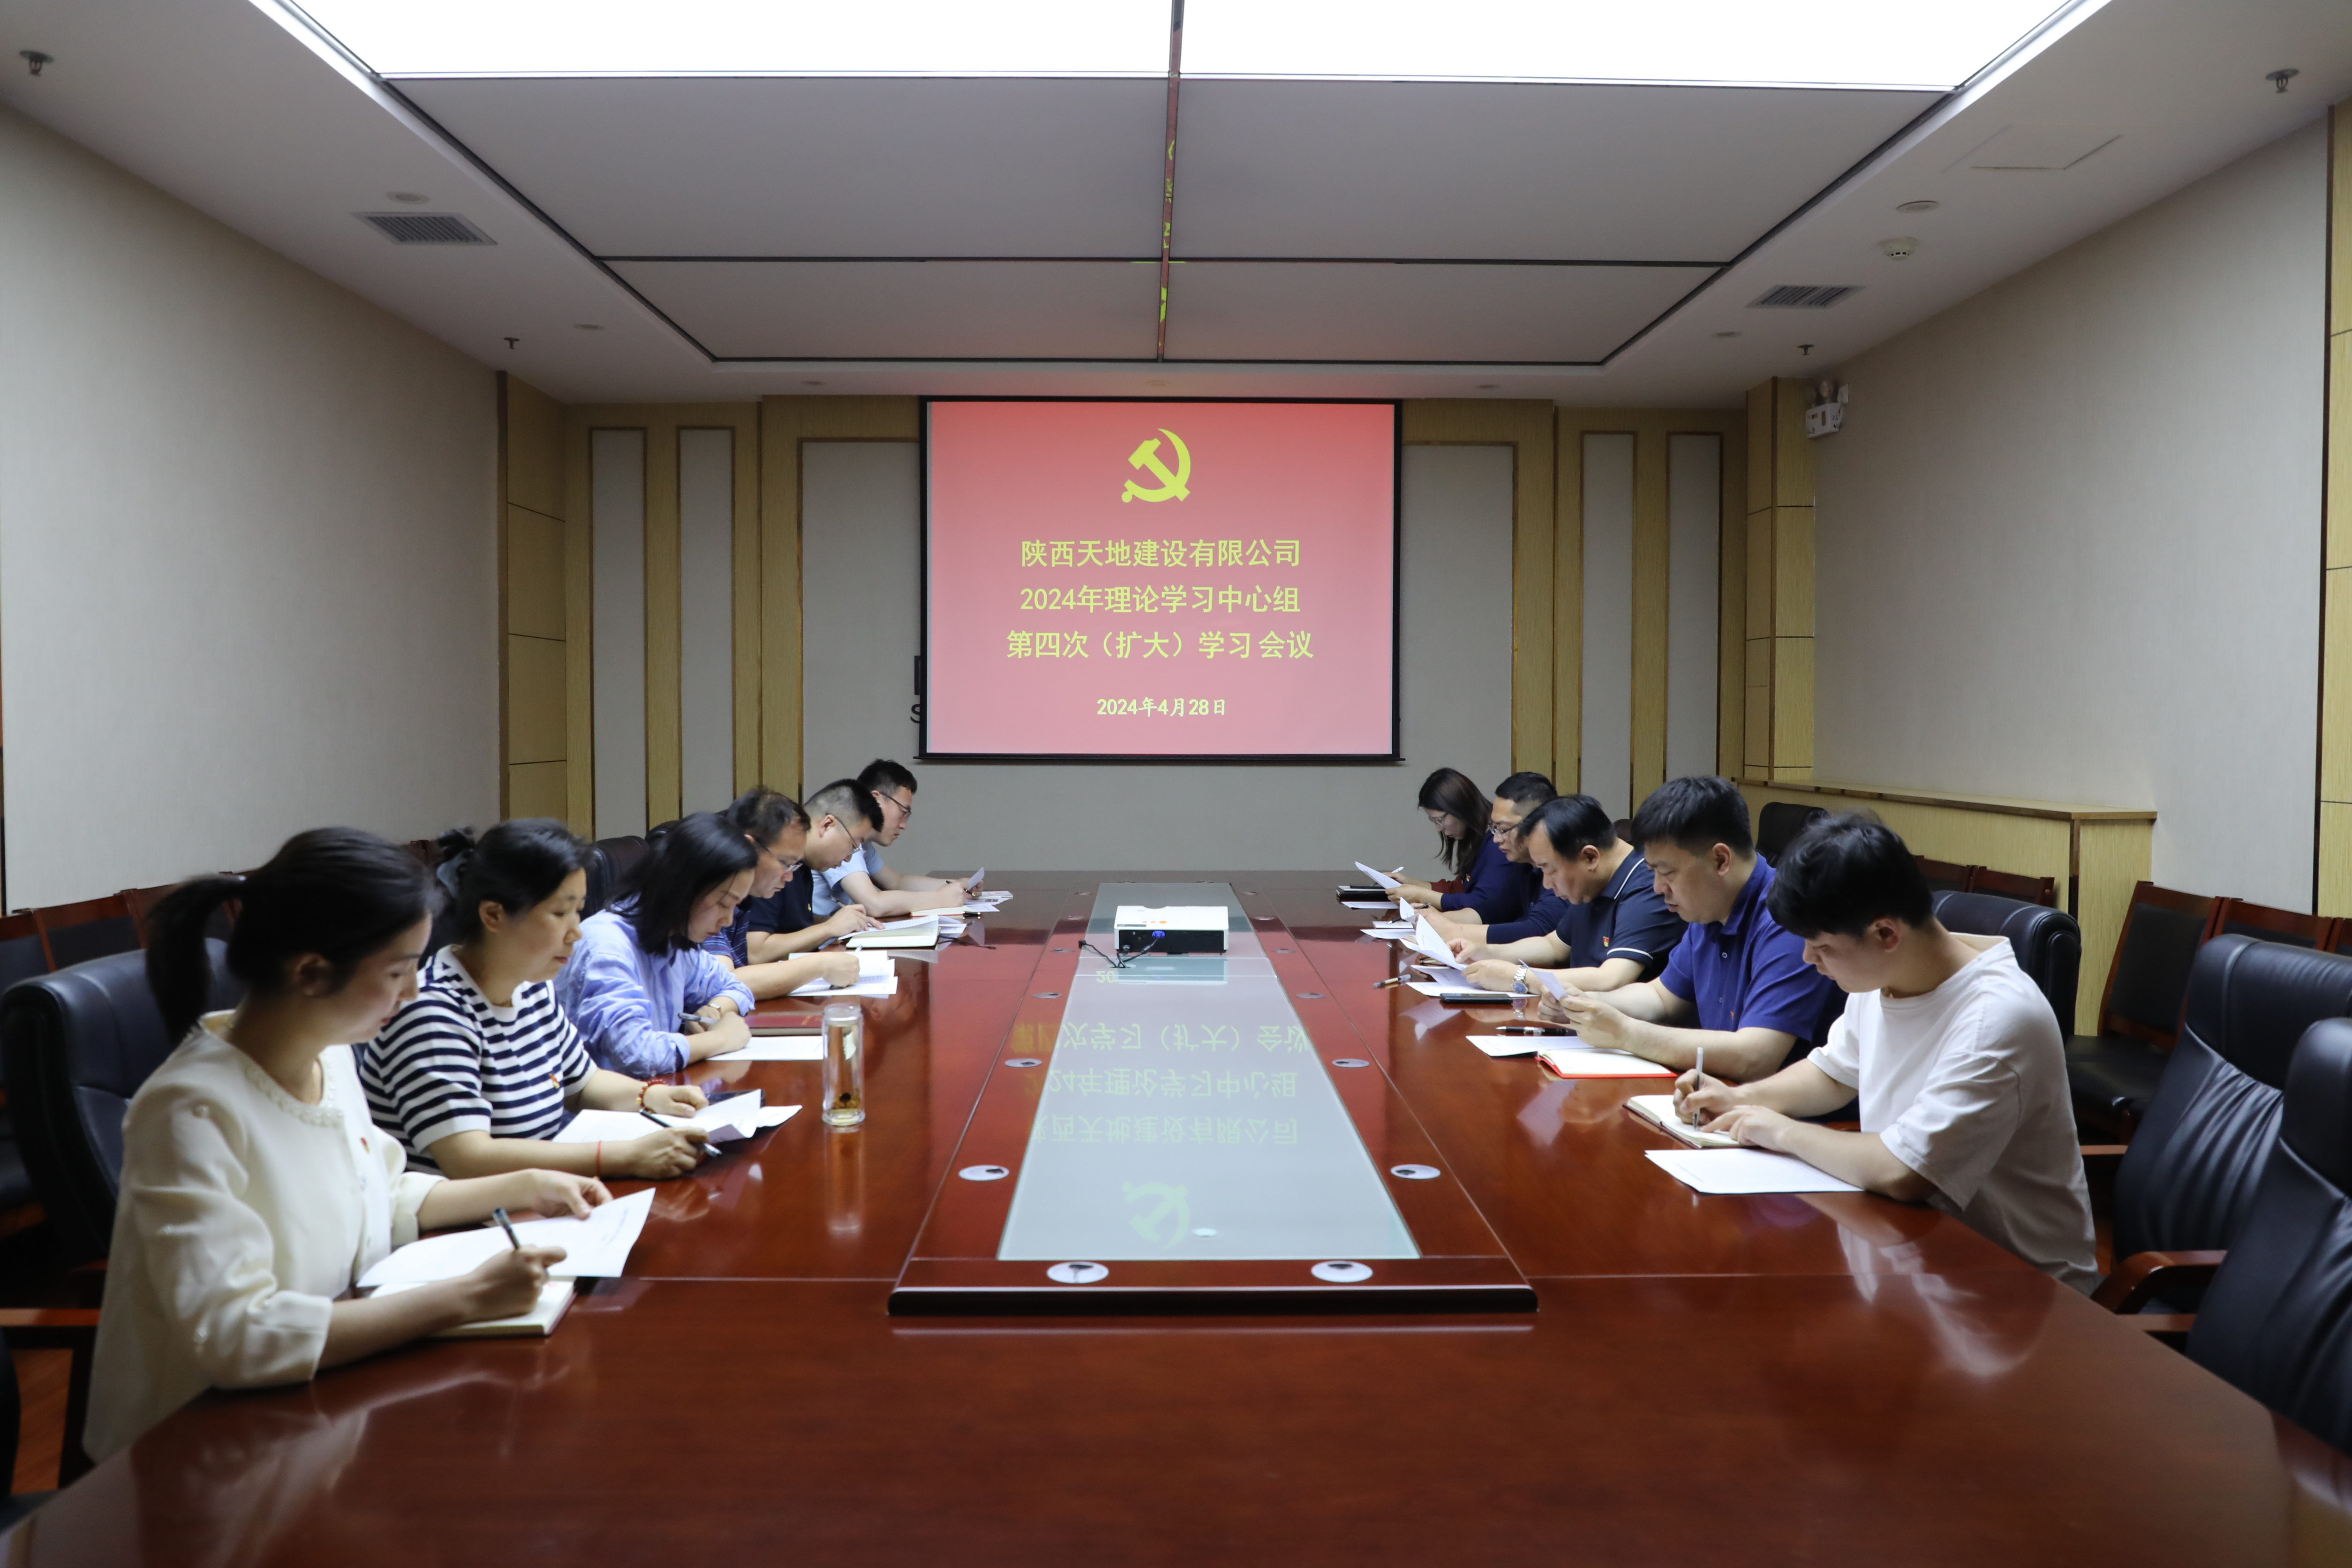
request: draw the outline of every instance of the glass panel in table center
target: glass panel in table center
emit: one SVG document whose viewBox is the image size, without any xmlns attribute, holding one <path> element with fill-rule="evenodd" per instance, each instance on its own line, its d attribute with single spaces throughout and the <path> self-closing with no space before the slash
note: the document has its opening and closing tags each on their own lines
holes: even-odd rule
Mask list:
<svg viewBox="0 0 2352 1568">
<path fill-rule="evenodd" d="M 1224 883 L 1103 884 L 1089 922 L 1088 942 L 1115 955 L 1114 911 L 1119 907 L 1226 906 L 1229 930 L 1226 955 L 1148 955 L 1123 970 L 1082 952 L 997 1256 L 1003 1260 L 1347 1259 L 1418 1258 L 1417 1247 L 1233 890 Z"/>
</svg>

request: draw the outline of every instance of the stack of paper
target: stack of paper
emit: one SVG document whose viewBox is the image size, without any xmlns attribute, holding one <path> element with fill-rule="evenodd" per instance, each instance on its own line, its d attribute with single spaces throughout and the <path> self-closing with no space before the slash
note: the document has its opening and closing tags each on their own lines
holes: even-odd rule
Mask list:
<svg viewBox="0 0 2352 1568">
<path fill-rule="evenodd" d="M 796 1105 L 763 1108 L 761 1090 L 752 1090 L 712 1103 L 689 1117 L 673 1117 L 653 1112 L 587 1110 L 580 1112 L 556 1134 L 553 1142 L 623 1142 L 643 1136 L 648 1129 L 647 1116 L 665 1127 L 702 1126 L 712 1147 L 738 1142 L 789 1119 L 799 1109 Z M 822 1044 L 814 1059 L 822 1059 Z M 754 1041 L 754 1049 L 768 1042 Z"/>
<path fill-rule="evenodd" d="M 929 947 L 936 945 L 941 935 L 940 921 L 936 914 L 927 912 L 920 915 L 879 922 L 877 928 L 851 934 L 844 939 L 844 945 L 853 949 L 873 949 Z"/>
<path fill-rule="evenodd" d="M 1646 1157 L 1692 1189 L 1705 1194 L 1731 1194 L 1858 1192 L 1862 1189 L 1789 1155 L 1748 1147 L 1723 1150 L 1645 1151 Z"/>
<path fill-rule="evenodd" d="M 894 963 L 887 952 L 859 952 L 859 979 L 851 984 L 835 988 L 820 977 L 797 987 L 792 994 L 796 996 L 866 996 L 883 997 L 897 994 L 898 980 Z"/>
<path fill-rule="evenodd" d="M 524 1247 L 562 1247 L 566 1256 L 550 1268 L 550 1274 L 562 1279 L 619 1277 L 650 1211 L 654 1190 L 648 1189 L 596 1207 L 584 1218 L 563 1217 L 517 1222 L 516 1239 Z M 425 1283 L 461 1277 L 509 1247 L 508 1237 L 495 1225 L 425 1238 L 394 1250 L 362 1275 L 357 1283 L 364 1288 Z"/>
<path fill-rule="evenodd" d="M 1399 886 L 1399 877 L 1379 871 L 1359 860 L 1355 865 L 1373 884 L 1384 889 L 1392 889 Z"/>
<path fill-rule="evenodd" d="M 541 1288 L 538 1302 L 527 1312 L 509 1317 L 474 1321 L 438 1331 L 433 1338 L 457 1339 L 520 1337 L 544 1337 L 551 1333 L 573 1300 L 576 1288 L 572 1279 L 551 1278 Z M 383 1286 L 375 1293 L 381 1297 L 421 1288 L 425 1281 L 411 1281 Z"/>
<path fill-rule="evenodd" d="M 714 1061 L 822 1061 L 826 1048 L 821 1033 L 812 1030 L 756 1036 L 751 1044 L 741 1049 L 708 1058 Z"/>
<path fill-rule="evenodd" d="M 1660 1078 L 1672 1079 L 1675 1076 L 1672 1069 L 1631 1054 L 1612 1049 L 1546 1044 L 1536 1051 L 1538 1061 L 1546 1069 L 1563 1079 L 1593 1078 L 1599 1079 Z M 1671 1102 L 1671 1095 L 1664 1097 L 1658 1097 Z"/>
<path fill-rule="evenodd" d="M 975 893 L 969 893 L 963 908 L 966 914 L 980 915 L 991 912 L 1013 898 L 1013 892 L 995 889 L 985 889 Z M 976 873 L 971 880 L 977 881 L 984 873 L 984 869 Z"/>
</svg>

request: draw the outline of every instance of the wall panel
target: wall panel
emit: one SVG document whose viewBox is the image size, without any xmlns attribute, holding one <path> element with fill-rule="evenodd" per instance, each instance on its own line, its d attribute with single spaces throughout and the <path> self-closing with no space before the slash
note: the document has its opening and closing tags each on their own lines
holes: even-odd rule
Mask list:
<svg viewBox="0 0 2352 1568">
<path fill-rule="evenodd" d="M 1633 808 L 1633 615 L 1635 438 L 1631 433 L 1588 433 L 1582 437 L 1581 519 L 1583 549 L 1582 674 L 1580 788 L 1599 801 L 1612 817 L 1628 816 Z"/>
<path fill-rule="evenodd" d="M 642 835 L 648 825 L 646 788 L 646 437 L 643 429 L 596 429 L 589 437 L 593 552 L 594 832 L 597 837 Z"/>
<path fill-rule="evenodd" d="M 1717 689 L 1720 625 L 1719 558 L 1722 534 L 1723 437 L 1711 434 L 1680 434 L 1668 437 L 1666 462 L 1671 543 L 1666 633 L 1667 658 L 1664 775 L 1681 776 L 1716 772 L 1719 717 Z"/>
<path fill-rule="evenodd" d="M 734 523 L 735 432 L 731 429 L 688 428 L 678 431 L 680 781 L 682 811 L 716 810 L 734 795 Z"/>
</svg>

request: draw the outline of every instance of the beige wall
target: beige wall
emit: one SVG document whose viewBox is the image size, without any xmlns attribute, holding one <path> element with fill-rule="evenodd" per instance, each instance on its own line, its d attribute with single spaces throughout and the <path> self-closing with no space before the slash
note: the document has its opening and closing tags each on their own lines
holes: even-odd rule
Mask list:
<svg viewBox="0 0 2352 1568">
<path fill-rule="evenodd" d="M 2326 196 L 2326 143 L 2315 123 L 1975 297 L 1843 367 L 1852 395 L 1843 433 L 1814 444 L 1817 482 L 1815 779 L 2157 809 L 2152 875 L 2164 885 L 2308 910 L 2313 892 Z"/>
<path fill-rule="evenodd" d="M 341 821 L 404 838 L 494 816 L 499 802 L 496 407 L 491 372 L 12 112 L 0 111 L 0 679 L 5 679 L 7 902 L 55 902 L 257 861 L 294 829 Z"/>
</svg>

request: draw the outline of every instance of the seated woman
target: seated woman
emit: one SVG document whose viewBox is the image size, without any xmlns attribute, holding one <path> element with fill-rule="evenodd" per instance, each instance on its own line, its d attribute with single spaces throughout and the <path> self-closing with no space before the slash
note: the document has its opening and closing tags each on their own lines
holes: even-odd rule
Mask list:
<svg viewBox="0 0 2352 1568">
<path fill-rule="evenodd" d="M 1401 880 L 1395 895 L 1405 903 L 1442 910 L 1470 910 L 1485 923 L 1518 919 L 1532 896 L 1523 868 L 1515 867 L 1489 833 L 1491 809 L 1486 796 L 1471 780 L 1454 769 L 1440 767 L 1425 780 L 1419 795 L 1420 807 L 1441 836 L 1441 861 L 1462 884 L 1458 891 L 1439 894 L 1425 881 Z"/>
<path fill-rule="evenodd" d="M 112 1455 L 205 1388 L 283 1384 L 458 1324 L 530 1310 L 560 1248 L 503 1249 L 469 1274 L 394 1295 L 346 1299 L 359 1276 L 419 1231 L 484 1221 L 496 1207 L 580 1215 L 610 1195 L 594 1179 L 534 1168 L 468 1182 L 408 1173 L 399 1141 L 373 1125 L 347 1042 L 370 1038 L 415 991 L 428 926 L 427 877 L 407 852 L 356 829 L 327 828 L 299 834 L 251 876 L 200 878 L 168 893 L 150 915 L 146 973 L 167 1026 L 184 1038 L 133 1097 L 123 1124 L 123 1160 L 84 1440 L 93 1457 Z M 205 1014 L 212 977 L 204 929 L 223 904 L 237 903 L 226 962 L 247 993 L 235 1011 Z"/>
<path fill-rule="evenodd" d="M 551 818 L 498 823 L 477 843 L 461 829 L 444 836 L 444 879 L 457 883 L 451 943 L 427 959 L 415 996 L 360 1054 L 360 1073 L 377 1124 L 396 1131 L 415 1167 L 469 1178 L 534 1166 L 591 1175 L 663 1178 L 692 1170 L 699 1163 L 702 1129 L 646 1127 L 642 1136 L 617 1142 L 550 1143 L 572 1112 L 583 1108 L 688 1114 L 707 1102 L 694 1088 L 649 1083 L 594 1067 L 579 1032 L 557 1005 L 551 982 L 563 970 L 581 934 L 589 847 Z"/>
<path fill-rule="evenodd" d="M 712 813 L 698 813 L 649 834 L 649 853 L 637 864 L 616 902 L 583 921 L 576 949 L 556 982 L 557 1000 L 583 1036 L 596 1065 L 639 1079 L 678 1072 L 694 1061 L 747 1046 L 753 997 L 725 962 L 702 948 L 701 942 L 728 927 L 752 884 L 759 854 L 738 830 Z"/>
<path fill-rule="evenodd" d="M 756 999 L 783 996 L 814 979 L 840 986 L 857 979 L 858 961 L 856 952 L 776 952 L 771 939 L 785 916 L 780 907 L 787 887 L 798 872 L 810 823 L 803 809 L 787 795 L 756 785 L 719 814 L 751 844 L 759 857 L 749 895 L 738 905 L 730 924 L 702 942 L 703 948 L 728 963 Z M 875 924 L 857 906 L 845 906 L 827 925 L 842 935 Z"/>
</svg>

